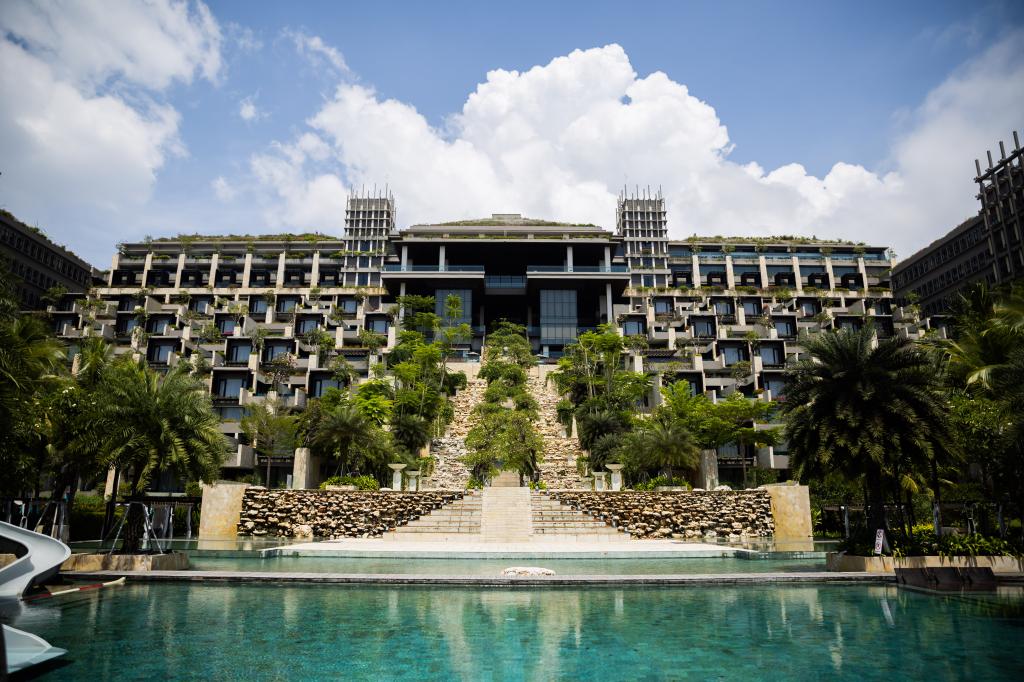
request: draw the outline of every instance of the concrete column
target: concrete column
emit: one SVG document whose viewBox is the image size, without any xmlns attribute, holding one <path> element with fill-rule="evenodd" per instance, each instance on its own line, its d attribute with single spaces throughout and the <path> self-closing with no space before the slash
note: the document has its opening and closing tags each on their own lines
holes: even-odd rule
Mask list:
<svg viewBox="0 0 1024 682">
<path fill-rule="evenodd" d="M 404 297 L 406 294 L 406 283 L 401 281 L 399 289 L 399 293 L 400 297 Z M 399 308 L 399 316 L 398 318 L 400 323 L 404 318 L 404 308 Z"/>
<path fill-rule="evenodd" d="M 833 270 L 832 259 L 829 257 L 825 257 L 825 268 L 829 281 L 829 292 L 834 294 L 835 286 L 835 279 Z"/>
<path fill-rule="evenodd" d="M 401 491 L 402 487 L 402 470 L 406 468 L 406 464 L 393 463 L 387 465 L 393 471 L 392 488 L 395 491 Z"/>
<path fill-rule="evenodd" d="M 180 253 L 178 259 L 178 263 L 175 278 L 175 288 L 182 288 L 181 283 L 182 273 L 185 266 L 186 257 L 185 253 Z M 111 278 L 112 276 L 113 270 L 111 273 Z"/>
<path fill-rule="evenodd" d="M 731 290 L 735 290 L 735 278 L 733 268 L 733 263 L 731 255 L 727 254 L 725 258 L 726 276 L 727 288 Z"/>
<path fill-rule="evenodd" d="M 858 269 L 862 279 L 862 287 L 864 294 L 868 294 L 868 281 L 864 259 L 861 255 L 857 259 L 857 263 Z"/>
<path fill-rule="evenodd" d="M 615 322 L 613 314 L 613 300 L 611 283 L 607 282 L 605 286 L 606 311 L 607 317 L 607 322 L 611 324 Z"/>
<path fill-rule="evenodd" d="M 692 287 L 697 289 L 701 288 L 701 276 L 700 272 L 699 259 L 697 254 L 691 254 L 692 272 L 692 278 L 693 280 Z"/>
<path fill-rule="evenodd" d="M 566 247 L 567 272 L 573 272 L 573 247 L 570 245 Z"/>
<path fill-rule="evenodd" d="M 319 271 L 320 251 L 318 250 L 313 252 L 312 256 L 313 260 L 311 272 L 310 287 L 317 287 L 319 282 Z"/>
<path fill-rule="evenodd" d="M 601 491 L 605 490 L 605 472 L 595 471 L 594 474 L 595 487 L 595 491 Z"/>
<path fill-rule="evenodd" d="M 796 255 L 791 257 L 792 268 L 794 273 L 795 285 L 795 290 L 798 294 L 802 294 L 803 292 L 802 276 L 799 263 L 799 259 Z"/>
<path fill-rule="evenodd" d="M 766 262 L 766 258 L 762 255 L 758 257 L 761 282 L 761 287 L 763 288 L 771 285 L 768 275 Z"/>
<path fill-rule="evenodd" d="M 277 275 L 277 280 L 275 287 L 279 289 L 284 286 L 286 253 L 282 252 L 279 256 Z"/>
<path fill-rule="evenodd" d="M 240 519 L 243 499 L 248 484 L 225 481 L 202 485 L 202 502 L 199 535 L 199 539 L 234 537 L 237 535 L 237 527 Z"/>
<path fill-rule="evenodd" d="M 446 271 L 446 248 L 444 244 L 440 244 L 439 250 L 438 271 Z"/>
<path fill-rule="evenodd" d="M 405 270 L 407 265 L 408 259 L 408 246 L 403 244 L 401 252 L 401 266 L 402 270 Z"/>
<path fill-rule="evenodd" d="M 211 262 L 209 274 L 208 285 L 210 287 L 215 287 L 216 275 L 219 263 L 219 254 L 213 253 L 211 258 Z"/>
<path fill-rule="evenodd" d="M 604 246 L 604 258 L 603 263 L 605 268 L 610 270 L 611 264 L 611 250 L 609 246 Z"/>
<path fill-rule="evenodd" d="M 247 252 L 244 259 L 244 260 L 241 288 L 250 288 L 251 271 L 253 254 Z"/>
<path fill-rule="evenodd" d="M 615 464 L 606 464 L 606 468 L 610 470 L 611 474 L 611 491 L 620 491 L 622 488 L 622 475 L 621 471 L 624 465 L 620 464 Z"/>
<path fill-rule="evenodd" d="M 144 266 L 141 281 L 141 286 L 145 288 L 148 284 L 148 276 L 149 272 L 152 267 L 153 254 L 150 252 L 146 254 L 144 262 Z"/>
</svg>

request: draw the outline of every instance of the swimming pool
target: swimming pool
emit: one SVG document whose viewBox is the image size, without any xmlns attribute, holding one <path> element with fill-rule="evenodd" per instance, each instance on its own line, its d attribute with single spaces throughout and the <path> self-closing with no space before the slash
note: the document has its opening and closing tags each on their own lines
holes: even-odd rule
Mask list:
<svg viewBox="0 0 1024 682">
<path fill-rule="evenodd" d="M 70 650 L 64 665 L 43 677 L 56 680 L 136 679 L 275 680 L 363 679 L 556 680 L 691 679 L 739 680 L 788 679 L 843 679 L 1016 680 L 1024 676 L 1020 647 L 1024 640 L 1024 602 L 1019 588 L 1002 588 L 998 595 L 930 596 L 886 586 L 815 586 L 512 588 L 133 584 L 29 605 L 11 623 Z"/>
<path fill-rule="evenodd" d="M 535 566 L 553 569 L 557 575 L 630 575 L 744 573 L 824 571 L 825 561 L 796 559 L 782 560 L 744 559 L 727 557 L 705 558 L 540 559 L 536 558 L 470 559 L 453 558 L 449 559 L 367 557 L 363 558 L 329 557 L 257 557 L 235 558 L 191 555 L 190 568 L 197 570 L 374 574 L 471 575 L 498 576 L 504 568 L 512 566 Z"/>
</svg>

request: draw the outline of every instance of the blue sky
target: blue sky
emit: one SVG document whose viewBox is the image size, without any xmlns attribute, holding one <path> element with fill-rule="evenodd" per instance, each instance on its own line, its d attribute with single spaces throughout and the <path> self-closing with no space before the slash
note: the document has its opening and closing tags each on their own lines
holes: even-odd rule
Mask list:
<svg viewBox="0 0 1024 682">
<path fill-rule="evenodd" d="M 184 232 L 262 232 L 290 229 L 340 231 L 344 193 L 365 183 L 390 183 L 398 199 L 400 223 L 510 211 L 546 217 L 613 223 L 615 194 L 622 183 L 661 185 L 668 200 L 674 234 L 813 234 L 891 244 L 906 256 L 974 211 L 972 161 L 1022 126 L 1024 106 L 1024 2 L 821 3 L 645 3 L 641 11 L 619 3 L 390 3 L 386 7 L 336 3 L 158 2 L 146 7 L 118 0 L 97 7 L 73 2 L 59 12 L 51 5 L 11 0 L 0 6 L 0 88 L 28 95 L 0 106 L 0 204 L 103 267 L 119 241 Z"/>
</svg>

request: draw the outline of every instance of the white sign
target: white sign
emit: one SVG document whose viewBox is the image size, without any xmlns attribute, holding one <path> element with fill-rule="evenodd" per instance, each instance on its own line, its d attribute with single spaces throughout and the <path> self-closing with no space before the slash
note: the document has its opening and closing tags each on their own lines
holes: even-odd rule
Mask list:
<svg viewBox="0 0 1024 682">
<path fill-rule="evenodd" d="M 878 555 L 882 554 L 883 545 L 885 541 L 884 529 L 878 529 L 876 532 L 875 544 L 874 549 L 874 554 Z"/>
</svg>

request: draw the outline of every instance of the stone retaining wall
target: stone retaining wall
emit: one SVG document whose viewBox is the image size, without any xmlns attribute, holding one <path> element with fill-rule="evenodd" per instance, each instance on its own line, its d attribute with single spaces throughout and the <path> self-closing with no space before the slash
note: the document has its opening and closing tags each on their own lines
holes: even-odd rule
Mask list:
<svg viewBox="0 0 1024 682">
<path fill-rule="evenodd" d="M 732 540 L 739 540 L 743 538 L 771 536 L 775 530 L 769 494 L 763 490 L 742 491 L 648 492 L 625 491 L 615 492 L 582 492 L 558 491 L 550 493 L 552 498 L 604 521 L 637 538 L 664 538 L 691 539 L 723 537 Z"/>
<path fill-rule="evenodd" d="M 379 537 L 384 533 L 463 497 L 462 491 L 431 491 L 406 493 L 386 492 L 297 490 L 268 490 L 260 488 L 250 488 L 245 491 L 237 532 L 239 536 L 314 537 L 332 538 L 357 537 Z"/>
</svg>

